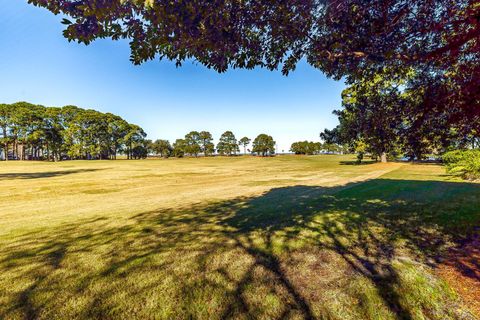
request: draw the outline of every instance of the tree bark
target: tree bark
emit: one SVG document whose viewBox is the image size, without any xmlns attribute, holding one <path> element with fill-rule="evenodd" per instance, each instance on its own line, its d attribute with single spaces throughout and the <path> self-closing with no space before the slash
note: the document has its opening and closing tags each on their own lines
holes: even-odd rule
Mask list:
<svg viewBox="0 0 480 320">
<path fill-rule="evenodd" d="M 5 149 L 4 150 L 5 161 L 8 161 L 8 147 L 9 145 L 7 141 L 7 129 L 4 125 L 4 127 L 2 127 L 4 142 Z"/>
<path fill-rule="evenodd" d="M 383 163 L 387 163 L 387 154 L 384 152 L 382 152 L 381 157 L 381 162 Z"/>
</svg>

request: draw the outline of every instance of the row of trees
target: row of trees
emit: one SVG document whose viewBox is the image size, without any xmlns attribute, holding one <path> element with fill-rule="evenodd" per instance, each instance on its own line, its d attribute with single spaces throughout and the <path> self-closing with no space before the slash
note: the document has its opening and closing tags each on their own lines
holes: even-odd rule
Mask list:
<svg viewBox="0 0 480 320">
<path fill-rule="evenodd" d="M 135 159 L 147 157 L 147 150 L 145 146 L 145 140 L 146 134 L 141 127 L 129 123 L 120 117 L 110 113 L 103 113 L 93 110 L 86 110 L 75 106 L 53 107 L 46 107 L 25 102 L 20 102 L 11 104 L 0 104 L 0 152 L 5 160 L 13 159 L 28 160 L 36 160 L 45 159 L 57 161 L 63 159 L 115 159 L 119 153 L 126 154 L 128 158 Z"/>
<path fill-rule="evenodd" d="M 291 144 L 290 151 L 299 155 L 313 155 L 323 153 L 346 153 L 350 152 L 348 146 L 345 146 L 334 143 L 324 142 L 299 141 L 300 142 L 295 142 Z"/>
<path fill-rule="evenodd" d="M 110 113 L 103 113 L 93 110 L 86 110 L 75 106 L 53 107 L 46 107 L 25 102 L 19 102 L 11 104 L 0 104 L 0 158 L 7 159 L 32 160 L 93 159 L 116 159 L 118 154 L 125 154 L 128 159 L 146 158 L 148 154 L 157 154 L 163 157 L 173 156 L 177 157 L 202 155 L 211 156 L 216 152 L 221 155 L 231 156 L 240 152 L 240 146 L 246 154 L 248 148 L 252 140 L 245 136 L 238 141 L 232 131 L 227 131 L 222 134 L 217 145 L 214 145 L 212 134 L 207 131 L 191 131 L 182 139 L 178 139 L 171 145 L 169 141 L 160 139 L 155 141 L 146 140 L 146 134 L 141 127 L 129 123 L 120 117 Z M 264 134 L 259 134 L 254 140 L 250 152 L 264 156 L 275 154 L 275 142 L 271 136 Z"/>
<path fill-rule="evenodd" d="M 240 151 L 241 146 L 245 155 L 247 153 L 247 148 L 251 142 L 251 138 L 245 137 L 237 140 L 234 134 L 230 131 L 226 131 L 220 136 L 219 141 L 215 147 L 211 133 L 207 131 L 191 131 L 185 135 L 184 139 L 176 139 L 172 146 L 168 140 L 160 139 L 153 141 L 148 141 L 147 146 L 149 153 L 159 155 L 163 157 L 168 157 L 172 156 L 176 157 L 191 156 L 196 157 L 201 154 L 205 156 L 211 156 L 216 152 L 220 155 L 230 156 L 235 155 Z M 275 142 L 271 136 L 264 134 L 260 134 L 253 140 L 252 149 L 248 149 L 248 152 L 254 153 L 263 156 L 271 155 L 275 154 Z"/>
<path fill-rule="evenodd" d="M 300 141 L 298 142 L 293 142 L 291 146 L 290 151 L 296 154 L 312 155 L 321 153 L 323 148 L 322 143 L 318 142 Z"/>
<path fill-rule="evenodd" d="M 63 20 L 66 38 L 88 44 L 98 38 L 129 39 L 132 61 L 137 64 L 158 57 L 173 60 L 178 66 L 187 59 L 193 59 L 220 72 L 226 71 L 229 67 L 252 69 L 257 66 L 273 69 L 281 68 L 284 75 L 293 71 L 299 61 L 303 60 L 332 78 L 345 80 L 349 86 L 343 93 L 342 109 L 337 112 L 340 122 L 339 127 L 324 132 L 323 138 L 327 143 L 346 144 L 360 153 L 369 153 L 386 161 L 388 156 L 402 153 L 413 159 L 421 159 L 431 152 L 439 153 L 450 148 L 477 148 L 480 142 L 480 7 L 475 0 L 415 0 L 271 1 L 213 1 L 209 2 L 147 1 L 143 5 L 133 1 L 127 1 L 120 6 L 111 4 L 98 6 L 96 0 L 86 0 L 79 4 L 66 5 L 59 0 L 30 0 L 32 4 L 44 7 L 55 14 L 62 13 L 68 18 Z"/>
</svg>

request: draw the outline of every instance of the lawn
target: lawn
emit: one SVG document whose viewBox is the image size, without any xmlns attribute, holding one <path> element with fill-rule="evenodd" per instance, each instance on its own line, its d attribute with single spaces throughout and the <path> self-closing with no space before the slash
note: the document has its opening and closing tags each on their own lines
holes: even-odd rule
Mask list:
<svg viewBox="0 0 480 320">
<path fill-rule="evenodd" d="M 480 225 L 480 184 L 462 181 L 445 173 L 443 166 L 427 164 L 374 163 L 353 166 L 353 156 L 279 156 L 272 158 L 247 157 L 119 161 L 19 162 L 0 163 L 0 319 L 376 319 L 474 319 L 475 304 L 467 301 L 437 272 L 450 258 L 450 252 L 472 238 Z M 480 274 L 451 263 L 462 274 L 480 280 Z"/>
</svg>

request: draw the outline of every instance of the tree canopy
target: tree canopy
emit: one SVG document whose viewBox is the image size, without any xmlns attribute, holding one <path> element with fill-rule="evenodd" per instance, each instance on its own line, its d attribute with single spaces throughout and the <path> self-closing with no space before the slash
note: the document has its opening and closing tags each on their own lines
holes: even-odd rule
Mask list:
<svg viewBox="0 0 480 320">
<path fill-rule="evenodd" d="M 201 148 L 200 144 L 202 140 L 201 141 L 200 135 L 198 131 L 192 131 L 185 135 L 184 144 L 185 142 L 184 151 L 184 152 L 192 156 L 197 156 L 201 152 Z"/>
<path fill-rule="evenodd" d="M 87 110 L 75 106 L 55 107 L 46 107 L 25 102 L 18 102 L 13 104 L 0 104 L 0 144 L 5 154 L 5 159 L 45 159 L 60 160 L 64 158 L 75 159 L 113 159 L 121 152 L 127 154 L 128 158 L 141 158 L 146 156 L 145 148 L 145 141 L 146 133 L 139 126 L 129 123 L 120 117 L 110 113 L 103 113 L 93 110 Z"/>
<path fill-rule="evenodd" d="M 207 131 L 201 131 L 199 134 L 199 139 L 200 139 L 199 143 L 200 145 L 201 151 L 204 155 L 205 156 L 212 155 L 215 151 L 214 145 L 212 141 L 213 141 L 213 138 L 211 133 Z"/>
<path fill-rule="evenodd" d="M 184 156 L 185 155 L 185 151 L 186 143 L 184 139 L 176 139 L 176 140 L 173 144 L 173 150 L 172 152 L 174 156 L 180 158 Z"/>
<path fill-rule="evenodd" d="M 383 160 L 389 154 L 393 156 L 403 154 L 413 160 L 422 160 L 429 154 L 435 153 L 439 154 L 453 148 L 478 147 L 480 143 L 480 117 L 466 114 L 460 111 L 458 106 L 449 110 L 429 105 L 425 105 L 428 93 L 422 88 L 411 87 L 404 85 L 417 75 L 411 74 L 401 78 L 393 79 L 384 75 L 379 75 L 368 81 L 356 82 L 342 92 L 342 109 L 335 112 L 339 119 L 340 124 L 332 130 L 325 130 L 320 136 L 327 141 L 350 145 L 353 149 L 360 140 L 365 144 L 365 151 L 370 153 L 376 157 L 383 155 Z"/>
<path fill-rule="evenodd" d="M 158 139 L 152 143 L 152 151 L 162 157 L 169 157 L 173 150 L 173 148 L 168 140 L 160 139 Z"/>
<path fill-rule="evenodd" d="M 217 152 L 221 155 L 235 155 L 238 151 L 239 153 L 239 148 L 237 140 L 234 134 L 230 131 L 225 131 L 221 136 L 217 145 Z"/>
<path fill-rule="evenodd" d="M 260 134 L 255 139 L 254 138 L 252 151 L 262 156 L 274 155 L 275 153 L 275 146 L 276 142 L 274 141 L 272 137 L 266 134 Z"/>
<path fill-rule="evenodd" d="M 246 137 L 242 137 L 239 141 L 239 143 L 242 147 L 243 145 L 244 150 L 244 154 L 246 154 L 247 149 L 246 149 L 249 144 L 250 144 L 251 140 L 251 139 L 245 136 Z"/>
<path fill-rule="evenodd" d="M 318 142 L 304 141 L 300 141 L 298 142 L 293 142 L 291 146 L 290 151 L 295 153 L 296 154 L 311 155 L 318 154 L 322 151 L 323 147 L 322 143 Z"/>
<path fill-rule="evenodd" d="M 362 130 L 367 145 L 377 153 L 389 152 L 397 143 L 396 139 L 411 140 L 409 154 L 419 153 L 425 144 L 418 136 L 425 134 L 429 125 L 435 125 L 435 131 L 445 138 L 453 125 L 455 131 L 479 135 L 480 109 L 480 3 L 476 0 L 309 0 L 269 1 L 220 0 L 206 1 L 126 0 L 106 1 L 102 0 L 27 0 L 32 4 L 43 7 L 56 14 L 64 14 L 64 35 L 67 39 L 88 44 L 97 38 L 126 39 L 130 41 L 131 59 L 136 65 L 155 58 L 173 60 L 178 65 L 193 59 L 222 73 L 229 68 L 244 68 L 265 67 L 272 70 L 281 68 L 284 75 L 293 70 L 301 59 L 335 79 L 344 79 L 350 87 L 345 95 L 357 92 L 355 102 L 345 101 L 340 121 L 354 125 L 352 131 Z M 201 151 L 187 140 L 190 151 L 195 154 Z M 379 77 L 394 80 L 388 83 L 378 81 Z M 380 95 L 372 94 L 374 90 L 380 90 Z M 361 117 L 355 125 L 353 117 Z"/>
<path fill-rule="evenodd" d="M 43 7 L 56 14 L 66 15 L 62 22 L 66 25 L 64 36 L 68 39 L 88 44 L 97 38 L 130 39 L 131 59 L 136 64 L 155 58 L 174 60 L 179 65 L 187 59 L 194 59 L 208 67 L 221 72 L 230 68 L 252 68 L 259 66 L 271 69 L 281 68 L 284 73 L 292 71 L 300 59 L 306 59 L 310 64 L 337 79 L 344 77 L 351 83 L 386 70 L 396 74 L 416 70 L 424 85 L 430 84 L 428 90 L 434 90 L 436 97 L 431 103 L 450 106 L 454 103 L 469 112 L 479 114 L 478 107 L 480 74 L 480 4 L 475 0 L 439 0 L 435 1 L 415 0 L 315 0 L 267 1 L 218 0 L 210 1 L 120 0 L 113 1 L 95 0 L 76 1 L 64 0 L 28 0 L 32 4 Z M 445 90 L 452 92 L 456 88 L 453 95 L 445 94 Z"/>
</svg>

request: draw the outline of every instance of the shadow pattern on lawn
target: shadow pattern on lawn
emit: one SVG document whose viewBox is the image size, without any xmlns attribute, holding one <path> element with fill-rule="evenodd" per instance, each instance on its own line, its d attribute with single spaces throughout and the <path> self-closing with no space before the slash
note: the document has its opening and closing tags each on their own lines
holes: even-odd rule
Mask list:
<svg viewBox="0 0 480 320">
<path fill-rule="evenodd" d="M 12 173 L 0 173 L 0 180 L 12 180 L 23 179 L 21 180 L 30 179 L 35 179 L 48 178 L 57 177 L 74 174 L 81 173 L 86 173 L 99 171 L 109 169 L 107 168 L 103 168 L 99 169 L 83 169 L 65 170 L 38 172 L 24 173 L 26 172 Z"/>
<path fill-rule="evenodd" d="M 332 188 L 303 186 L 286 187 L 273 189 L 258 197 L 234 199 L 210 204 L 146 212 L 133 216 L 119 227 L 107 218 L 98 218 L 63 226 L 54 232 L 42 231 L 25 234 L 0 248 L 0 284 L 20 280 L 25 284 L 20 290 L 4 291 L 6 306 L 0 308 L 0 318 L 22 317 L 28 319 L 46 318 L 63 313 L 66 318 L 143 318 L 160 314 L 161 303 L 174 303 L 163 318 L 182 318 L 225 319 L 252 318 L 285 319 L 293 317 L 308 319 L 341 319 L 320 292 L 328 289 L 320 287 L 308 288 L 309 281 L 329 281 L 330 273 L 345 272 L 337 276 L 346 284 L 355 277 L 363 277 L 372 284 L 393 319 L 415 319 L 413 311 L 406 307 L 398 290 L 402 285 L 398 272 L 393 266 L 395 261 L 408 257 L 417 263 L 427 264 L 433 267 L 440 262 L 446 249 L 472 235 L 480 220 L 478 204 L 480 185 L 471 183 L 375 179 L 367 182 Z M 312 273 L 301 274 L 305 271 L 296 269 L 300 262 L 288 259 L 304 251 L 319 258 Z M 145 304 L 142 311 L 134 310 L 144 303 L 143 296 L 164 295 L 169 298 L 148 310 Z M 446 310 L 427 310 L 429 306 L 420 305 L 429 317 L 435 319 L 459 310 L 454 305 L 445 305 Z M 69 302 L 81 296 L 86 298 L 83 306 L 63 310 Z M 369 307 L 356 292 L 350 292 L 351 298 L 361 301 L 359 309 Z M 281 304 L 262 305 L 268 295 Z M 84 260 L 99 259 L 99 266 L 93 268 Z M 468 313 L 451 317 L 474 319 Z M 133 299 L 125 305 L 119 297 Z M 170 286 L 159 286 L 168 279 Z M 333 276 L 328 286 L 338 280 Z"/>
</svg>

